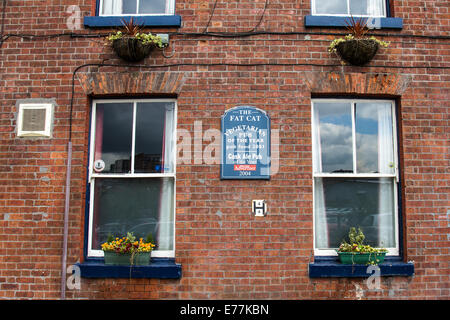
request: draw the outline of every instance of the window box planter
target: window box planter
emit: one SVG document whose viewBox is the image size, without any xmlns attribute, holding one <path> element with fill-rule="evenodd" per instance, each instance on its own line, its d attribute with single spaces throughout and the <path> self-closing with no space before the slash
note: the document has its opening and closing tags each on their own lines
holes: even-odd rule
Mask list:
<svg viewBox="0 0 450 320">
<path fill-rule="evenodd" d="M 370 39 L 354 39 L 341 42 L 336 46 L 336 51 L 341 59 L 353 65 L 357 66 L 361 66 L 371 61 L 379 49 L 379 45 L 377 41 Z"/>
<path fill-rule="evenodd" d="M 148 265 L 150 264 L 151 252 L 145 252 L 135 253 L 132 257 L 132 253 L 123 253 L 109 252 L 105 251 L 104 254 L 105 265 L 119 265 L 123 266 L 138 265 L 136 266 Z"/>
<path fill-rule="evenodd" d="M 385 257 L 386 253 L 363 253 L 343 252 L 338 252 L 339 258 L 341 263 L 344 264 L 361 264 L 365 265 L 370 264 L 380 264 L 384 262 Z"/>
<path fill-rule="evenodd" d="M 149 241 L 144 242 L 141 237 L 138 241 L 132 233 L 127 233 L 127 236 L 122 238 L 110 236 L 108 237 L 108 241 L 102 244 L 102 249 L 104 253 L 104 259 L 105 265 L 143 265 L 148 265 L 150 262 L 151 252 L 155 245 Z"/>
<path fill-rule="evenodd" d="M 348 236 L 350 243 L 345 240 L 342 241 L 338 250 L 336 251 L 342 264 L 361 264 L 365 265 L 372 264 L 379 264 L 384 262 L 384 259 L 388 249 L 382 248 L 374 248 L 369 245 L 364 245 L 363 243 L 365 238 L 364 234 L 360 228 L 356 229 L 355 227 L 351 227 Z"/>
</svg>

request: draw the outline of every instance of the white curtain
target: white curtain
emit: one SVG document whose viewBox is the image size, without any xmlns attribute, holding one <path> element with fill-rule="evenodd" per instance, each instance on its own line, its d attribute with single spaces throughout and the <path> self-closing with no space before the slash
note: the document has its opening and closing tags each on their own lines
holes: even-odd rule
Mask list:
<svg viewBox="0 0 450 320">
<path fill-rule="evenodd" d="M 385 174 L 390 174 L 394 173 L 394 164 L 393 147 L 392 124 L 392 115 L 391 104 L 385 103 L 383 104 L 379 104 L 377 109 L 378 113 L 378 172 Z"/>
<path fill-rule="evenodd" d="M 394 230 L 394 211 L 394 199 L 393 194 L 394 190 L 393 185 L 393 178 L 381 178 L 379 186 L 379 200 L 378 221 L 378 225 L 379 247 L 395 247 Z"/>
<path fill-rule="evenodd" d="M 102 14 L 105 15 L 109 15 L 122 14 L 122 0 L 103 0 L 102 9 Z"/>
<path fill-rule="evenodd" d="M 323 183 L 323 178 L 314 178 L 314 203 L 315 225 L 315 234 L 316 248 L 328 248 L 329 246 L 326 213 L 325 201 Z M 318 108 L 314 105 L 313 125 L 315 129 L 314 136 L 314 150 L 313 169 L 316 174 L 322 172 L 322 168 L 320 132 L 320 121 Z"/>
<path fill-rule="evenodd" d="M 378 171 L 383 174 L 394 174 L 396 170 L 394 164 L 393 133 L 392 122 L 392 108 L 391 104 L 379 104 L 378 109 Z M 379 241 L 379 246 L 390 247 L 395 245 L 393 228 L 394 226 L 393 219 L 394 215 L 393 178 L 381 178 L 379 186 L 379 206 L 378 219 Z"/>
<path fill-rule="evenodd" d="M 162 178 L 161 182 L 160 193 L 159 217 L 158 240 L 158 250 L 173 250 L 173 229 L 174 225 L 173 212 L 173 204 L 174 182 L 173 178 Z M 174 172 L 174 152 L 173 148 L 174 144 L 174 104 L 166 104 L 165 109 L 165 115 L 164 132 L 162 156 L 162 173 Z"/>
<path fill-rule="evenodd" d="M 173 149 L 175 141 L 174 132 L 174 104 L 166 104 L 165 109 L 165 119 L 163 145 L 163 160 L 162 158 L 163 164 L 163 172 L 165 173 L 170 172 L 174 172 L 174 153 Z"/>
<path fill-rule="evenodd" d="M 315 234 L 316 248 L 328 248 L 329 246 L 328 231 L 326 215 L 325 198 L 324 194 L 323 179 L 321 178 L 314 178 L 314 186 L 315 190 L 314 197 L 315 226 Z"/>
<path fill-rule="evenodd" d="M 158 250 L 173 250 L 173 231 L 174 227 L 173 208 L 173 202 L 174 182 L 173 178 L 162 178 L 161 181 L 160 196 L 159 217 L 158 221 L 159 225 L 157 238 Z"/>
<path fill-rule="evenodd" d="M 383 15 L 383 1 L 381 0 L 367 0 L 367 14 L 370 16 L 376 16 L 378 17 Z"/>
<path fill-rule="evenodd" d="M 315 105 L 314 104 L 313 125 L 313 126 L 315 130 L 313 139 L 314 139 L 314 151 L 313 167 L 314 173 L 321 173 L 322 171 L 322 155 L 321 148 L 320 131 L 320 127 L 319 108 Z"/>
</svg>

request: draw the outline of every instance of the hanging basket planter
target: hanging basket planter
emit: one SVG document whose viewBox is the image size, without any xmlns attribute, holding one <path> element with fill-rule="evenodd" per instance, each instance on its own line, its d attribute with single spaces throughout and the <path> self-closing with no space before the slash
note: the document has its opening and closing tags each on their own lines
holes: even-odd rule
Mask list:
<svg viewBox="0 0 450 320">
<path fill-rule="evenodd" d="M 133 18 L 128 21 L 122 20 L 123 28 L 120 30 L 106 37 L 107 42 L 110 43 L 113 49 L 119 57 L 129 62 L 138 62 L 148 57 L 155 47 L 162 48 L 164 47 L 160 36 L 149 33 L 142 32 L 142 27 L 134 23 Z"/>
<path fill-rule="evenodd" d="M 331 43 L 328 49 L 329 52 L 335 52 L 343 61 L 356 66 L 363 66 L 372 60 L 380 47 L 388 47 L 390 43 L 379 40 L 373 36 L 369 37 L 366 35 L 369 30 L 367 26 L 367 19 L 361 19 L 355 20 L 352 16 L 350 22 L 347 22 L 347 28 L 351 33 L 343 38 L 334 39 Z"/>
<path fill-rule="evenodd" d="M 147 57 L 148 57 L 155 47 L 154 43 L 145 44 L 139 39 L 132 37 L 121 37 L 123 38 L 113 40 L 112 46 L 117 55 L 121 58 L 127 61 L 132 62 L 137 62 L 141 61 Z"/>
<path fill-rule="evenodd" d="M 360 66 L 364 65 L 371 61 L 377 52 L 379 48 L 378 42 L 372 39 L 354 39 L 341 42 L 336 46 L 336 51 L 340 58 L 351 65 Z"/>
</svg>

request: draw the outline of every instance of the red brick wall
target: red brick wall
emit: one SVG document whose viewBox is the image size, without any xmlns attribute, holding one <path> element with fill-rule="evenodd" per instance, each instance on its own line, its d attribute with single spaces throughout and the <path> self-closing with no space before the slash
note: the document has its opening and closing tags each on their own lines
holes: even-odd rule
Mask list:
<svg viewBox="0 0 450 320">
<path fill-rule="evenodd" d="M 176 261 L 182 265 L 183 277 L 177 280 L 149 279 L 82 279 L 81 290 L 67 290 L 67 298 L 234 299 L 324 299 L 328 298 L 445 299 L 449 298 L 449 144 L 449 40 L 433 36 L 449 36 L 449 10 L 447 1 L 393 1 L 392 7 L 396 17 L 403 18 L 404 27 L 402 31 L 380 30 L 383 40 L 391 42 L 390 48 L 381 50 L 367 67 L 341 66 L 339 60 L 326 49 L 333 37 L 319 32 L 345 32 L 341 29 L 304 28 L 304 16 L 310 14 L 310 0 L 293 1 L 281 0 L 269 4 L 257 31 L 299 32 L 295 34 L 266 34 L 230 38 L 194 35 L 172 35 L 167 55 L 174 49 L 174 57 L 166 58 L 156 51 L 144 64 L 193 64 L 159 68 L 157 72 L 177 72 L 185 75 L 178 88 L 150 90 L 155 94 L 177 94 L 178 128 L 188 130 L 194 138 L 194 121 L 202 121 L 203 132 L 211 128 L 220 129 L 220 117 L 228 108 L 248 104 L 266 110 L 271 118 L 272 129 L 280 130 L 280 161 L 278 173 L 269 181 L 220 181 L 218 165 L 180 163 L 177 167 L 176 237 Z M 72 73 L 76 67 L 86 63 L 121 63 L 100 38 L 42 37 L 34 39 L 10 36 L 0 48 L 0 299 L 58 299 L 60 294 L 64 204 Z M 404 227 L 406 259 L 415 263 L 415 276 L 381 278 L 381 291 L 368 290 L 363 279 L 309 279 L 308 263 L 313 261 L 311 125 L 310 99 L 313 93 L 354 94 L 398 99 L 401 115 L 399 119 Z M 152 74 L 153 70 L 142 68 L 90 67 L 81 69 L 76 80 L 73 108 L 73 152 L 69 225 L 69 245 L 68 266 L 83 259 L 84 224 L 90 97 L 129 93 L 112 88 L 112 92 L 96 91 L 82 83 L 92 73 L 111 75 L 120 72 L 131 78 L 139 71 Z M 4 34 L 23 34 L 44 35 L 70 32 L 66 25 L 68 5 L 79 5 L 83 15 L 91 15 L 94 1 L 42 1 L 7 1 Z M 23 139 L 16 136 L 17 99 L 43 98 L 56 100 L 53 135 L 52 139 Z M 259 22 L 265 1 L 218 1 L 208 32 L 248 32 Z M 182 16 L 183 26 L 178 29 L 154 29 L 158 32 L 203 32 L 209 20 L 214 0 L 177 0 L 176 13 Z M 270 214 L 258 220 L 250 214 L 251 199 L 267 199 Z M 398 80 L 370 84 L 371 74 Z M 327 81 L 334 75 L 340 79 L 340 85 L 333 87 Z M 84 29 L 75 32 L 94 34 L 106 30 Z M 256 63 L 264 66 L 230 65 Z"/>
</svg>

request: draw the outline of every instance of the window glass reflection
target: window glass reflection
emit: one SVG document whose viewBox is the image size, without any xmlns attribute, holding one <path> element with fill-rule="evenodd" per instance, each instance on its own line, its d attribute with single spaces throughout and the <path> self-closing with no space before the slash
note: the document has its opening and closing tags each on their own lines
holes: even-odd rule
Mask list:
<svg viewBox="0 0 450 320">
<path fill-rule="evenodd" d="M 140 3 L 140 12 L 138 13 L 145 14 L 143 13 L 150 14 L 161 13 L 165 13 L 166 5 L 166 0 L 141 0 Z"/>
<path fill-rule="evenodd" d="M 357 160 L 357 173 L 394 173 L 394 161 L 392 127 L 392 115 L 391 104 L 387 103 L 357 103 L 355 107 L 356 154 Z"/>
<path fill-rule="evenodd" d="M 122 13 L 125 14 L 136 14 L 137 12 L 137 1 L 135 0 L 126 0 L 122 2 Z"/>
<path fill-rule="evenodd" d="M 342 240 L 346 238 L 350 227 L 361 227 L 366 237 L 365 243 L 377 247 L 395 247 L 395 232 L 394 227 L 395 217 L 393 179 L 389 178 L 315 178 L 315 207 L 316 241 L 316 248 L 338 248 Z"/>
<path fill-rule="evenodd" d="M 330 0 L 326 1 L 320 0 L 316 0 L 315 3 L 316 9 L 316 13 L 319 14 L 345 14 L 348 12 L 347 7 L 347 1 L 345 0 Z"/>
<path fill-rule="evenodd" d="M 350 14 L 354 16 L 357 15 L 367 15 L 367 1 L 355 0 L 350 0 Z M 370 1 L 372 0 L 368 0 Z"/>
<path fill-rule="evenodd" d="M 344 173 L 353 172 L 352 132 L 351 103 L 321 103 L 314 103 L 315 113 L 315 126 L 319 137 L 318 150 L 320 157 L 320 162 L 321 168 L 320 172 L 325 172 Z"/>
<path fill-rule="evenodd" d="M 165 103 L 138 103 L 136 113 L 136 131 L 135 154 L 135 173 L 149 172 L 158 173 L 162 172 L 163 158 L 163 153 L 165 121 L 166 120 Z"/>
<path fill-rule="evenodd" d="M 105 168 L 100 172 L 105 173 L 128 173 L 131 169 L 131 150 L 133 118 L 133 103 L 98 103 L 96 106 L 96 121 L 94 162 L 101 159 L 105 164 Z"/>
<path fill-rule="evenodd" d="M 132 232 L 139 239 L 151 235 L 158 245 L 157 250 L 173 250 L 173 179 L 169 178 L 136 179 L 120 178 L 96 178 L 95 183 L 92 249 L 97 250 L 101 249 L 101 244 L 105 242 L 110 235 L 119 237 L 126 236 L 127 232 Z"/>
</svg>

